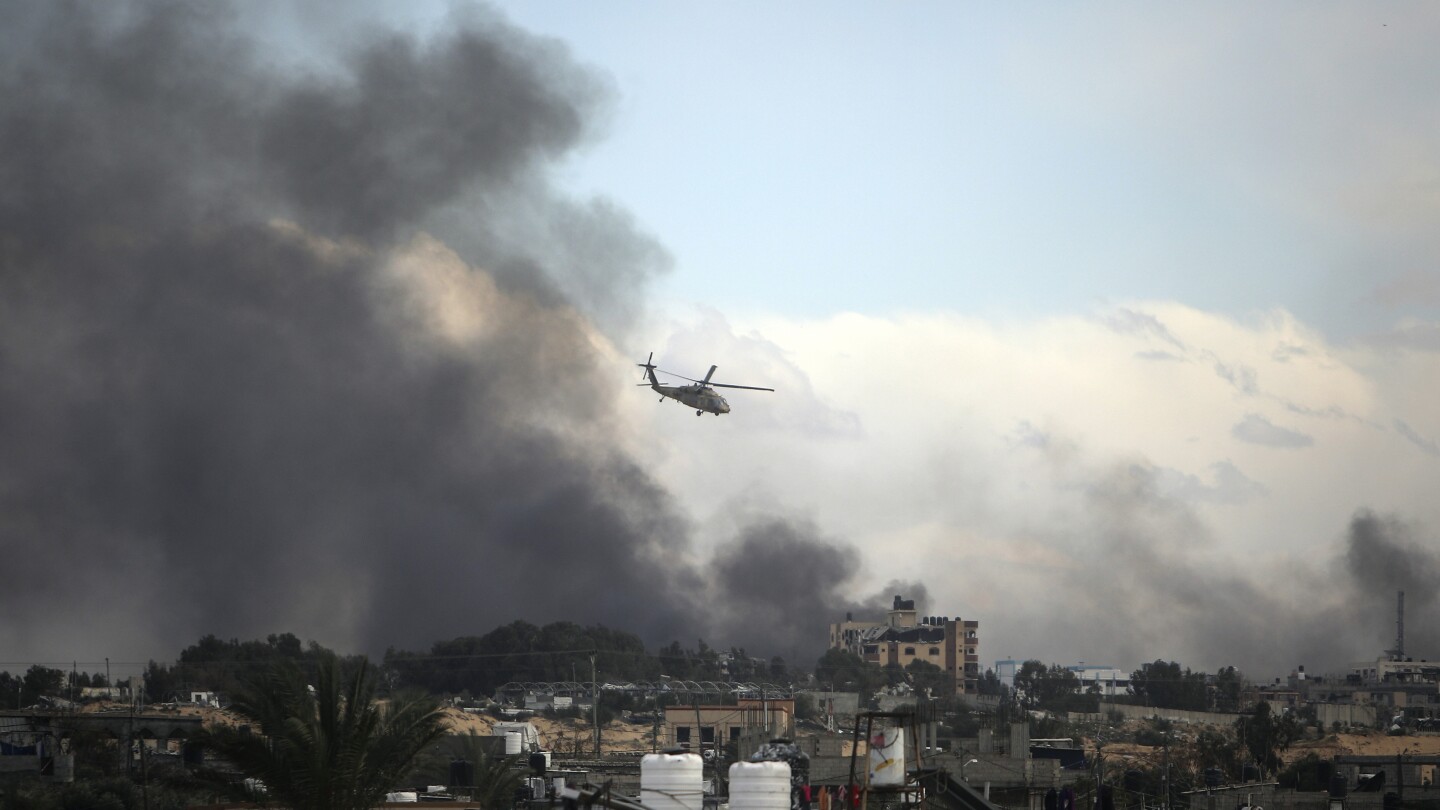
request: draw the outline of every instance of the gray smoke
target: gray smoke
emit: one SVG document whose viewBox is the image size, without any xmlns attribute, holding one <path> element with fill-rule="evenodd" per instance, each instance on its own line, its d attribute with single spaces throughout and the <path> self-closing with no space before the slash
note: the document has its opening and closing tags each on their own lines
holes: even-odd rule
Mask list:
<svg viewBox="0 0 1440 810">
<path fill-rule="evenodd" d="M 717 613 L 727 627 L 746 628 L 745 635 L 754 646 L 749 652 L 772 651 L 786 657 L 789 662 L 807 664 L 823 649 L 823 640 L 828 637 L 828 623 L 840 621 L 848 611 L 861 620 L 882 620 L 892 604 L 886 600 L 891 593 L 915 600 L 917 610 L 924 615 L 928 593 L 922 584 L 891 582 L 869 599 L 851 601 L 845 586 L 862 569 L 858 552 L 820 534 L 816 527 L 803 520 L 757 519 L 744 528 L 736 543 L 718 552 L 713 566 L 718 596 Z"/>
<path fill-rule="evenodd" d="M 221 4 L 82 4 L 35 2 L 7 6 L 0 85 L 0 546 L 6 568 L 0 643 L 12 657 L 46 660 L 166 657 L 204 633 L 251 638 L 286 629 L 346 650 L 423 646 L 436 639 L 484 632 L 509 620 L 599 622 L 637 632 L 653 643 L 699 636 L 752 648 L 788 643 L 815 654 L 852 564 L 849 553 L 780 520 L 756 527 L 740 541 L 778 566 L 801 562 L 794 582 L 759 588 L 738 551 L 720 562 L 735 602 L 686 561 L 691 527 L 670 496 L 610 439 L 605 365 L 591 329 L 620 339 L 649 278 L 667 269 L 667 254 L 609 202 L 569 200 L 546 183 L 547 167 L 592 136 L 589 123 L 607 101 L 606 84 L 575 64 L 560 46 L 527 35 L 482 9 L 460 14 L 435 38 L 372 31 L 323 68 L 280 68 Z M 747 635 L 756 615 L 791 613 L 812 637 Z M 481 302 L 458 314 L 444 308 L 455 301 Z M 741 605 L 715 614 L 706 602 Z"/>
<path fill-rule="evenodd" d="M 1231 664 L 1260 679 L 1283 674 L 1302 664 L 1311 673 L 1339 673 L 1359 662 L 1373 661 L 1394 643 L 1396 589 L 1407 590 L 1407 649 L 1436 650 L 1440 637 L 1420 617 L 1433 603 L 1437 556 L 1414 542 L 1414 530 L 1397 519 L 1358 510 L 1347 529 L 1338 526 L 1335 536 L 1315 538 L 1309 551 L 1278 568 L 1257 558 L 1252 561 L 1206 555 L 1217 540 L 1186 500 L 1166 490 L 1167 472 L 1139 462 L 1095 472 L 1072 513 L 1048 516 L 1036 542 L 1051 549 L 1085 549 L 1042 592 L 1018 594 L 994 622 L 982 622 L 982 645 L 989 632 L 1027 644 L 1016 655 L 1036 655 L 1065 663 L 1079 660 L 1124 667 L 1162 658 L 1210 672 Z"/>
<path fill-rule="evenodd" d="M 1405 645 L 1407 652 L 1419 656 L 1440 654 L 1440 631 L 1430 619 L 1436 603 L 1436 584 L 1440 575 L 1440 555 L 1419 543 L 1416 528 L 1393 516 L 1380 516 L 1369 510 L 1359 510 L 1352 519 L 1347 534 L 1345 568 L 1353 585 L 1355 613 L 1388 650 L 1395 637 L 1397 591 L 1405 591 Z"/>
</svg>

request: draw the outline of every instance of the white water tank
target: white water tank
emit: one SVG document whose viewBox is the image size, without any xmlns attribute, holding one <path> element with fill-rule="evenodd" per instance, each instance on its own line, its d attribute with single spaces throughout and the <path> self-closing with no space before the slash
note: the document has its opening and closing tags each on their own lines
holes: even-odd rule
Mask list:
<svg viewBox="0 0 1440 810">
<path fill-rule="evenodd" d="M 788 810 L 791 806 L 791 768 L 788 763 L 776 761 L 736 762 L 730 768 L 730 805 L 733 810 Z"/>
<path fill-rule="evenodd" d="M 505 732 L 505 755 L 510 756 L 521 754 L 523 735 L 518 732 Z"/>
<path fill-rule="evenodd" d="M 652 810 L 702 810 L 703 798 L 702 775 L 702 760 L 700 756 L 690 753 L 645 754 L 641 762 L 641 781 L 640 802 Z"/>
<path fill-rule="evenodd" d="M 869 784 L 875 786 L 900 786 L 904 784 L 905 776 L 905 759 L 904 730 L 899 727 L 882 727 L 873 732 L 869 744 Z"/>
</svg>

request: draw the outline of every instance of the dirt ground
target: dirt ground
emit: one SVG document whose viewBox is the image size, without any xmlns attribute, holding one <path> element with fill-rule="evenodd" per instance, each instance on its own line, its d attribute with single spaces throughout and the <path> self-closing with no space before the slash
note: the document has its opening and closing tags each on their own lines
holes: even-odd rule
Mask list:
<svg viewBox="0 0 1440 810">
<path fill-rule="evenodd" d="M 1288 763 L 1312 753 L 1324 760 L 1339 755 L 1391 756 L 1403 754 L 1440 756 L 1440 735 L 1391 736 L 1379 731 L 1329 734 L 1319 739 L 1308 739 L 1297 742 L 1281 754 L 1281 759 Z M 1161 751 L 1157 747 L 1111 742 L 1103 744 L 1103 753 L 1108 757 L 1133 757 L 1150 761 Z M 1095 741 L 1087 739 L 1083 741 L 1086 748 L 1094 751 Z"/>
<path fill-rule="evenodd" d="M 540 739 L 541 748 L 563 754 L 593 751 L 593 725 L 581 720 L 555 720 L 537 716 L 527 719 L 535 728 Z M 652 726 L 648 724 L 632 724 L 617 720 L 601 727 L 602 749 L 607 752 L 634 751 L 651 752 Z M 489 715 L 464 712 L 458 709 L 448 708 L 444 710 L 447 726 L 456 734 L 474 733 L 488 736 L 497 720 Z"/>
<path fill-rule="evenodd" d="M 1313 751 L 1323 759 L 1337 754 L 1356 755 L 1386 755 L 1410 754 L 1431 756 L 1440 754 L 1440 736 L 1431 735 L 1415 736 L 1391 736 L 1377 731 L 1364 734 L 1330 734 L 1319 740 L 1308 740 L 1295 744 L 1287 754 L 1286 759 L 1293 759 Z"/>
<path fill-rule="evenodd" d="M 587 754 L 593 750 L 593 727 L 585 720 L 555 720 L 536 715 L 527 720 L 536 728 L 542 749 L 564 754 Z M 651 752 L 653 727 L 648 724 L 634 724 L 616 720 L 602 727 L 602 748 L 607 752 L 635 751 Z M 219 724 L 235 725 L 245 721 L 222 709 L 185 704 L 147 705 L 145 714 L 201 717 L 206 725 Z M 443 708 L 445 723 L 452 733 L 490 735 L 494 724 L 499 721 L 487 714 L 469 713 L 456 708 Z M 83 703 L 80 712 L 109 712 L 128 711 L 127 704 Z"/>
</svg>

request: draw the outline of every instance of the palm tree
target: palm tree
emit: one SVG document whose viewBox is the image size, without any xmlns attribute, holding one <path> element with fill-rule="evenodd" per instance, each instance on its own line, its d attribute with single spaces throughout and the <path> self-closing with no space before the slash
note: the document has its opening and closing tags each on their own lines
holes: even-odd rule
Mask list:
<svg viewBox="0 0 1440 810">
<path fill-rule="evenodd" d="M 286 660 L 271 666 L 230 708 L 259 727 L 260 734 L 246 734 L 240 728 L 224 727 L 213 730 L 209 744 L 247 776 L 262 782 L 266 799 L 296 810 L 371 810 L 409 771 L 419 753 L 445 733 L 435 701 L 418 695 L 396 697 L 381 705 L 375 701 L 375 682 L 367 660 L 362 658 L 347 678 L 342 675 L 340 662 L 332 655 L 321 660 L 313 687 L 294 663 Z"/>
</svg>

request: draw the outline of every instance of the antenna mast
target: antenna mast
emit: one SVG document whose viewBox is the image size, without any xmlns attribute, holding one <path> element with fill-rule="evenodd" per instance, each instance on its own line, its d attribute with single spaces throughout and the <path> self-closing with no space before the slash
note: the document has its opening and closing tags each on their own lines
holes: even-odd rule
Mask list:
<svg viewBox="0 0 1440 810">
<path fill-rule="evenodd" d="M 1403 660 L 1405 655 L 1404 648 L 1404 603 L 1405 591 L 1399 590 L 1397 600 L 1397 630 L 1396 653 L 1398 659 Z"/>
<path fill-rule="evenodd" d="M 1394 648 L 1386 651 L 1393 661 L 1405 661 L 1404 640 L 1404 591 L 1400 589 L 1397 593 L 1397 635 Z"/>
</svg>

